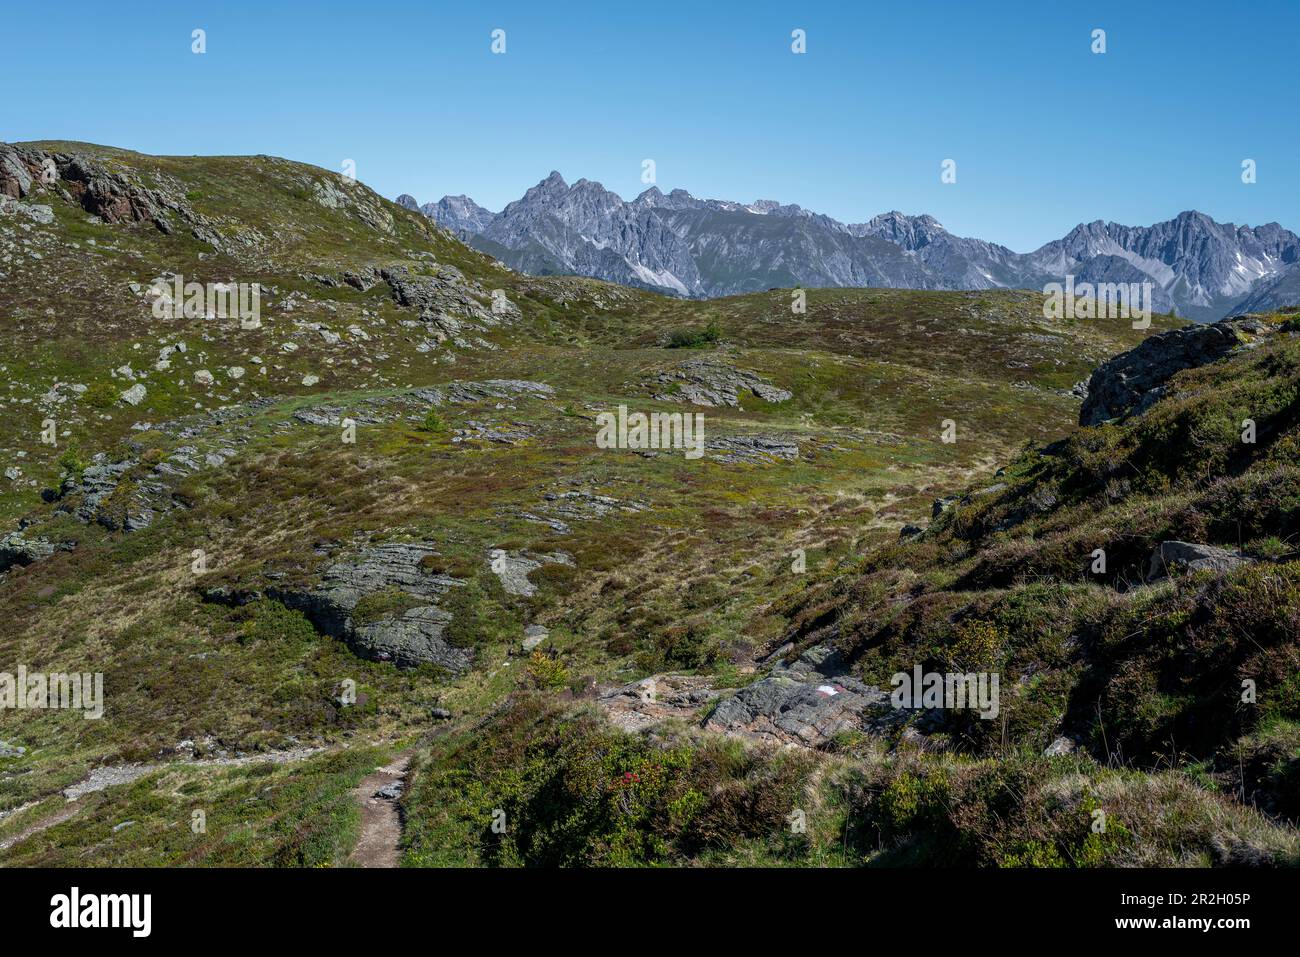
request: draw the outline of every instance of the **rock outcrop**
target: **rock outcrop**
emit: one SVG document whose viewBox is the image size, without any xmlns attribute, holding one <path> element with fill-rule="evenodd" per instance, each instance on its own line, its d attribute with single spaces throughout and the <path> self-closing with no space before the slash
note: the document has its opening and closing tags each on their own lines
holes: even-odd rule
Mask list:
<svg viewBox="0 0 1300 957">
<path fill-rule="evenodd" d="M 51 225 L 54 221 L 53 209 L 49 205 L 22 203 L 0 193 L 0 216 L 9 218 L 16 217 L 22 217 L 41 225 Z"/>
<path fill-rule="evenodd" d="M 720 702 L 703 724 L 706 729 L 774 743 L 819 747 L 841 732 L 861 729 L 867 724 L 886 723 L 898 713 L 890 706 L 888 694 L 848 675 L 837 655 L 823 645 L 804 652 L 793 664 L 778 663 L 769 676 L 746 687 Z"/>
<path fill-rule="evenodd" d="M 31 147 L 0 144 L 0 194 L 18 200 L 38 189 L 49 189 L 107 223 L 150 223 L 166 235 L 174 232 L 173 215 L 189 228 L 194 237 L 219 249 L 224 249 L 224 243 L 213 222 L 195 211 L 180 188 L 159 183 L 155 188 L 144 185 L 134 171 L 115 171 L 99 160 L 87 155 L 49 152 Z"/>
<path fill-rule="evenodd" d="M 1163 395 L 1168 381 L 1178 372 L 1220 360 L 1236 349 L 1260 337 L 1274 334 L 1276 327 L 1262 321 L 1246 317 L 1233 317 L 1205 326 L 1193 325 L 1152 336 L 1136 347 L 1115 357 L 1099 366 L 1088 380 L 1087 395 L 1080 412 L 1079 423 L 1083 426 L 1097 425 L 1110 419 L 1140 414 L 1149 408 Z"/>
<path fill-rule="evenodd" d="M 777 435 L 707 437 L 704 443 L 709 457 L 728 464 L 772 464 L 783 461 L 797 461 L 800 456 L 800 448 L 796 438 Z"/>
<path fill-rule="evenodd" d="M 471 339 L 468 334 L 516 321 L 522 315 L 519 307 L 499 290 L 487 291 L 478 282 L 470 283 L 458 269 L 450 265 L 436 264 L 432 274 L 413 273 L 405 266 L 396 266 L 380 270 L 378 276 L 389 284 L 394 302 L 418 313 L 418 322 L 425 324 L 429 349 L 449 339 L 460 348 L 491 347 L 481 339 Z M 358 282 L 345 276 L 344 281 L 355 286 Z M 411 320 L 403 325 L 415 325 Z"/>
<path fill-rule="evenodd" d="M 53 555 L 57 547 L 44 538 L 26 538 L 20 533 L 13 533 L 0 539 L 0 575 L 16 566 L 23 567 Z"/>
<path fill-rule="evenodd" d="M 326 567 L 318 585 L 293 587 L 272 585 L 257 590 L 220 586 L 204 591 L 205 599 L 238 606 L 266 597 L 301 612 L 320 632 L 345 641 L 357 655 L 373 660 L 390 661 L 403 668 L 429 663 L 459 674 L 471 666 L 473 658 L 472 650 L 449 644 L 444 634 L 453 617 L 436 603 L 452 588 L 464 586 L 464 581 L 442 574 L 429 574 L 420 563 L 437 552 L 431 545 L 412 543 L 386 543 L 370 547 Z"/>
<path fill-rule="evenodd" d="M 16 200 L 21 199 L 31 190 L 33 183 L 33 175 L 26 159 L 17 149 L 6 144 L 0 144 L 0 194 Z"/>
<path fill-rule="evenodd" d="M 196 447 L 186 445 L 178 448 L 157 464 L 147 468 L 136 458 L 110 462 L 101 458 L 83 470 L 79 477 L 67 479 L 61 489 L 51 496 L 84 523 L 94 522 L 111 530 L 133 532 L 149 527 L 159 516 L 184 505 L 172 495 L 179 480 L 234 454 L 234 449 L 227 449 L 224 454 L 203 456 Z"/>
<path fill-rule="evenodd" d="M 467 196 L 444 196 L 438 203 L 429 203 L 419 208 L 422 213 L 442 226 L 458 234 L 476 234 L 485 231 L 496 217 L 496 214 L 480 206 Z"/>
<path fill-rule="evenodd" d="M 662 674 L 603 691 L 598 698 L 598 702 L 612 724 L 626 731 L 640 731 L 672 718 L 698 723 L 700 710 L 724 693 L 712 687 L 707 677 Z"/>
<path fill-rule="evenodd" d="M 743 396 L 750 394 L 766 402 L 779 403 L 792 398 L 792 393 L 774 386 L 753 372 L 738 369 L 717 360 L 691 359 L 670 370 L 659 373 L 652 382 L 653 398 L 662 401 L 683 401 L 694 405 L 708 407 L 738 407 Z"/>
<path fill-rule="evenodd" d="M 513 596 L 530 597 L 536 593 L 537 588 L 528 577 L 532 572 L 548 564 L 574 565 L 572 557 L 562 552 L 548 554 L 490 549 L 487 556 L 490 568 L 498 577 L 506 593 Z"/>
</svg>

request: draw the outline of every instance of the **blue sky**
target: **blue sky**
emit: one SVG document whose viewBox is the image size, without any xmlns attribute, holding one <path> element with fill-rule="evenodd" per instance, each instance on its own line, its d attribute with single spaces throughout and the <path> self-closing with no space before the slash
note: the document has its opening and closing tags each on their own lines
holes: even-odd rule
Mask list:
<svg viewBox="0 0 1300 957">
<path fill-rule="evenodd" d="M 462 192 L 496 210 L 556 168 L 569 180 L 594 178 L 628 199 L 642 190 L 642 159 L 655 159 L 659 188 L 685 187 L 697 196 L 790 201 L 853 223 L 890 209 L 933 214 L 951 230 L 1027 251 L 1093 218 L 1143 226 L 1195 207 L 1222 221 L 1300 227 L 1300 126 L 1297 122 L 1295 52 L 1300 46 L 1300 2 L 969 2 L 962 0 L 833 3 L 697 2 L 589 3 L 311 2 L 228 0 L 154 2 L 65 0 L 57 5 L 9 3 L 0 81 L 11 92 L 0 115 L 0 140 L 75 139 L 165 154 L 275 154 L 337 170 L 352 158 L 359 178 L 389 198 L 407 191 L 423 202 Z M 790 33 L 798 27 L 807 33 L 807 54 L 792 54 Z M 191 54 L 191 30 L 207 30 L 207 54 Z M 1090 52 L 1092 29 L 1107 30 L 1107 53 Z M 1241 183 L 1241 162 L 1257 161 L 1258 183 Z M 940 163 L 957 162 L 957 183 L 940 183 Z M 506 30 L 506 55 L 489 50 L 495 28 Z"/>
</svg>

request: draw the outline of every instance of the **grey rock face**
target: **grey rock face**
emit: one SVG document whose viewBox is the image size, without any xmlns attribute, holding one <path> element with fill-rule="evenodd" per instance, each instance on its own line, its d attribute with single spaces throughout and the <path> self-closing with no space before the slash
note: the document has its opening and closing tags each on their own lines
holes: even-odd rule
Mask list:
<svg viewBox="0 0 1300 957">
<path fill-rule="evenodd" d="M 492 224 L 497 215 L 477 204 L 467 196 L 445 196 L 436 203 L 427 204 L 420 209 L 422 213 L 444 227 L 457 233 L 481 234 Z"/>
<path fill-rule="evenodd" d="M 603 690 L 597 701 L 613 725 L 627 731 L 641 731 L 668 719 L 677 719 L 698 724 L 700 710 L 724 693 L 713 688 L 707 677 L 662 674 L 618 687 Z"/>
<path fill-rule="evenodd" d="M 866 685 L 842 672 L 841 662 L 826 647 L 818 647 L 805 652 L 792 666 L 778 665 L 770 676 L 741 689 L 734 695 L 721 701 L 704 723 L 703 728 L 763 741 L 819 747 L 841 732 L 860 729 L 867 725 L 889 720 L 895 713 L 885 692 Z"/>
<path fill-rule="evenodd" d="M 327 568 L 320 587 L 303 597 L 285 596 L 281 599 L 289 606 L 301 601 L 304 613 L 328 633 L 344 638 L 358 655 L 376 660 L 391 660 L 404 667 L 429 662 L 458 672 L 468 668 L 472 656 L 468 650 L 449 646 L 442 636 L 452 617 L 434 604 L 450 588 L 464 583 L 448 576 L 427 574 L 419 565 L 424 558 L 437 553 L 431 546 L 412 544 L 382 544 L 366 550 L 354 559 L 339 562 Z M 372 622 L 357 622 L 353 613 L 365 597 L 393 589 L 419 602 L 413 608 Z"/>
<path fill-rule="evenodd" d="M 26 538 L 17 532 L 0 538 L 0 574 L 16 566 L 23 567 L 53 555 L 57 548 L 47 540 L 42 538 Z"/>
<path fill-rule="evenodd" d="M 449 197 L 423 208 L 427 215 L 518 270 L 539 275 L 573 273 L 685 296 L 716 296 L 797 285 L 948 288 L 919 257 L 863 227 L 850 227 L 796 206 L 764 199 L 748 205 L 722 200 L 699 200 L 679 188 L 666 195 L 653 186 L 629 203 L 596 183 L 581 179 L 571 187 L 555 172 L 494 217 L 465 197 Z"/>
<path fill-rule="evenodd" d="M 439 267 L 433 275 L 415 275 L 404 269 L 384 269 L 381 274 L 391 287 L 394 300 L 400 305 L 423 311 L 450 307 L 462 311 L 471 304 L 464 288 L 466 284 L 463 274 L 453 266 L 445 265 Z M 472 308 L 481 308 L 477 302 L 472 302 Z"/>
<path fill-rule="evenodd" d="M 572 557 L 562 552 L 532 555 L 525 552 L 490 549 L 487 555 L 490 569 L 500 578 L 503 589 L 510 595 L 530 597 L 536 593 L 537 587 L 528 578 L 529 574 L 547 564 L 574 565 Z"/>
<path fill-rule="evenodd" d="M 1138 414 L 1149 408 L 1164 394 L 1166 384 L 1175 373 L 1219 360 L 1251 338 L 1273 334 L 1275 326 L 1244 318 L 1231 318 L 1206 326 L 1190 326 L 1152 336 L 1140 345 L 1105 362 L 1094 371 L 1087 384 L 1087 396 L 1081 408 L 1079 422 L 1083 426 L 1095 425 L 1112 418 Z"/>
<path fill-rule="evenodd" d="M 394 300 L 400 305 L 418 311 L 419 322 L 424 322 L 431 346 L 449 339 L 462 348 L 489 345 L 483 341 L 468 334 L 509 323 L 521 316 L 520 309 L 501 293 L 490 294 L 476 283 L 470 284 L 461 272 L 453 266 L 440 263 L 431 275 L 414 274 L 402 266 L 382 270 L 378 273 L 390 286 Z"/>
<path fill-rule="evenodd" d="M 455 672 L 466 670 L 472 662 L 472 654 L 469 650 L 450 646 L 442 637 L 453 617 L 440 608 L 430 605 L 410 609 L 396 616 L 367 624 L 354 624 L 348 644 L 359 656 L 380 661 L 391 661 L 401 667 L 411 667 L 424 663 L 431 663 Z"/>
<path fill-rule="evenodd" d="M 663 401 L 684 401 L 694 405 L 709 407 L 738 407 L 743 394 L 751 394 L 764 401 L 775 403 L 785 401 L 793 397 L 791 392 L 777 388 L 754 373 L 737 369 L 716 360 L 693 359 L 685 362 L 673 369 L 658 374 L 652 383 L 653 398 Z"/>
<path fill-rule="evenodd" d="M 512 380 L 492 379 L 479 382 L 471 381 L 458 381 L 448 387 L 447 396 L 450 401 L 458 403 L 470 403 L 492 399 L 549 398 L 555 394 L 553 387 L 545 384 L 526 380 Z"/>
<path fill-rule="evenodd" d="M 1200 321 L 1211 321 L 1236 311 L 1238 305 L 1260 280 L 1270 278 L 1300 259 L 1300 237 L 1274 223 L 1255 228 L 1218 223 L 1200 212 L 1186 211 L 1171 220 L 1140 228 L 1098 221 L 1080 225 L 1063 238 L 1047 244 L 1025 258 L 1028 271 L 1059 276 L 1068 273 L 1081 274 L 1084 264 L 1099 256 L 1112 256 L 1124 260 L 1168 294 L 1181 315 Z"/>
<path fill-rule="evenodd" d="M 109 463 L 98 463 L 85 468 L 79 483 L 67 484 L 60 492 L 58 498 L 80 497 L 72 510 L 79 520 L 86 523 L 95 522 L 110 530 L 135 531 L 149 527 L 158 516 L 181 505 L 171 496 L 173 480 L 200 470 L 205 465 L 197 457 L 197 450 L 191 447 L 181 447 L 135 482 L 129 495 L 119 501 L 115 494 L 124 477 L 139 465 L 138 460 L 132 459 Z"/>
<path fill-rule="evenodd" d="M 339 175 L 328 175 L 323 179 L 309 178 L 305 185 L 312 191 L 312 199 L 325 208 L 343 211 L 374 229 L 389 234 L 394 233 L 395 223 L 391 214 L 383 205 L 378 196 L 351 177 Z"/>
<path fill-rule="evenodd" d="M 14 148 L 6 144 L 0 144 L 0 194 L 16 200 L 21 199 L 32 189 L 32 175 L 23 159 Z"/>
<path fill-rule="evenodd" d="M 686 296 L 700 296 L 704 291 L 696 261 L 688 245 L 655 211 L 633 207 L 597 183 L 581 179 L 570 188 L 556 172 L 528 191 L 522 199 L 508 205 L 481 234 L 483 239 L 507 249 L 523 251 L 516 262 L 506 261 L 523 271 L 544 273 L 575 273 Z"/>
<path fill-rule="evenodd" d="M 91 465 L 84 470 L 79 483 L 65 488 L 65 492 L 79 492 L 83 498 L 77 512 L 78 517 L 83 521 L 90 522 L 97 516 L 100 506 L 106 502 L 118 485 L 123 475 L 137 463 L 133 459 L 115 463 Z"/>
<path fill-rule="evenodd" d="M 1123 256 L 1108 254 L 1099 254 L 1079 262 L 1072 272 L 1076 287 L 1083 282 L 1097 286 L 1103 284 L 1128 284 L 1131 289 L 1133 284 L 1151 283 L 1150 309 L 1155 312 L 1174 313 L 1179 311 L 1179 302 L 1171 292 L 1151 280 L 1152 276 Z M 1144 304 L 1139 301 L 1134 304 L 1141 308 Z M 1215 315 L 1208 318 L 1219 318 Z"/>
<path fill-rule="evenodd" d="M 653 210 L 629 204 L 599 184 L 583 179 L 570 186 L 556 171 L 498 214 L 491 213 L 464 196 L 450 196 L 422 208 L 426 215 L 517 269 L 537 275 L 579 274 L 690 297 L 704 294 L 696 264 L 688 247 Z"/>
<path fill-rule="evenodd" d="M 88 155 L 53 153 L 30 147 L 0 144 L 0 195 L 14 199 L 47 188 L 108 223 L 118 224 L 151 223 L 162 233 L 171 234 L 174 230 L 172 215 L 189 227 L 193 236 L 219 249 L 223 248 L 223 239 L 210 220 L 195 212 L 179 187 L 161 186 L 155 188 L 145 187 L 134 173 L 113 171 L 100 161 Z M 42 218 L 47 207 L 32 207 Z"/>
<path fill-rule="evenodd" d="M 401 194 L 393 201 L 398 205 L 404 208 L 415 212 L 419 212 L 420 208 L 418 203 L 413 196 L 406 194 Z"/>
<path fill-rule="evenodd" d="M 41 225 L 51 225 L 54 221 L 54 214 L 51 206 L 39 204 L 33 204 L 18 202 L 0 193 L 0 216 L 9 217 L 23 217 Z"/>
<path fill-rule="evenodd" d="M 720 703 L 704 725 L 706 729 L 779 743 L 799 743 L 809 747 L 827 741 L 837 733 L 857 727 L 856 710 L 867 702 L 864 696 L 840 683 L 817 686 L 786 676 L 772 676 L 759 681 Z"/>
<path fill-rule="evenodd" d="M 916 256 L 890 242 L 871 236 L 856 236 L 830 218 L 785 208 L 762 213 L 748 207 L 726 210 L 712 208 L 658 211 L 673 231 L 687 241 L 699 267 L 706 295 L 716 296 L 787 287 L 883 287 L 928 289 L 943 288 L 943 283 Z"/>
<path fill-rule="evenodd" d="M 847 230 L 855 236 L 871 236 L 888 241 L 914 254 L 942 284 L 943 289 L 985 289 L 1026 285 L 1021 256 L 1006 247 L 976 239 L 954 236 L 929 215 L 908 216 L 896 210 L 876 217 L 866 223 L 848 225 Z"/>
<path fill-rule="evenodd" d="M 1152 582 L 1165 578 L 1172 570 L 1179 569 L 1190 571 L 1210 570 L 1219 573 L 1225 572 L 1244 564 L 1250 563 L 1252 559 L 1235 551 L 1208 545 L 1175 541 L 1161 542 L 1153 552 L 1148 562 L 1147 581 Z"/>
<path fill-rule="evenodd" d="M 268 597 L 303 613 L 320 632 L 345 641 L 357 655 L 373 660 L 390 661 L 404 668 L 430 663 L 459 674 L 472 664 L 472 651 L 449 644 L 442 636 L 453 617 L 435 604 L 450 588 L 463 586 L 464 582 L 449 576 L 429 574 L 419 565 L 424 558 L 437 553 L 433 546 L 410 543 L 388 543 L 372 546 L 327 567 L 318 585 L 310 587 L 268 587 L 263 590 L 231 590 L 222 586 L 205 591 L 206 599 L 237 605 Z M 357 611 L 364 599 L 381 594 L 400 598 L 391 611 L 379 612 L 373 620 L 364 619 Z"/>
<path fill-rule="evenodd" d="M 707 437 L 705 441 L 706 453 L 712 458 L 725 463 L 738 464 L 770 464 L 781 461 L 794 461 L 800 458 L 799 444 L 794 439 L 776 435 Z"/>
<path fill-rule="evenodd" d="M 1300 304 L 1300 237 L 1274 223 L 1254 228 L 1219 223 L 1193 210 L 1145 228 L 1098 221 L 1079 225 L 1066 236 L 1025 254 L 980 239 L 955 236 L 930 216 L 889 212 L 859 224 L 845 224 L 827 216 L 767 199 L 749 203 L 697 199 L 679 188 L 667 194 L 653 186 L 629 203 L 586 179 L 570 187 L 554 172 L 500 214 L 492 214 L 462 195 L 424 206 L 422 212 L 516 269 L 538 275 L 573 273 L 690 296 L 717 296 L 796 286 L 943 289 L 1039 288 L 1072 274 L 1079 283 L 1151 283 L 1152 308 L 1206 322 L 1251 309 Z"/>
<path fill-rule="evenodd" d="M 1291 265 L 1284 271 L 1270 278 L 1263 279 L 1254 286 L 1249 296 L 1233 307 L 1233 312 L 1246 313 L 1288 309 L 1300 310 L 1300 262 Z"/>
</svg>

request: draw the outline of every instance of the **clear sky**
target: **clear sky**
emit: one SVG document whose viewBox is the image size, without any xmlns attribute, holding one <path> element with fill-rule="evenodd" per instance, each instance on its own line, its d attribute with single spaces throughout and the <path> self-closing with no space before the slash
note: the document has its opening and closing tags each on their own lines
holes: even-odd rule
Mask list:
<svg viewBox="0 0 1300 957">
<path fill-rule="evenodd" d="M 1140 2 L 905 0 L 845 2 L 441 2 L 437 0 L 205 0 L 61 0 L 57 3 L 5 1 L 0 140 L 75 139 L 163 154 L 275 154 L 337 170 L 354 159 L 358 178 L 390 198 L 407 191 L 423 202 L 463 192 L 495 211 L 556 168 L 569 180 L 594 178 L 628 199 L 642 190 L 642 160 L 655 159 L 658 187 L 735 200 L 778 198 L 854 223 L 891 209 L 932 214 L 953 231 L 1028 250 L 1094 218 L 1144 226 L 1194 207 L 1221 221 L 1300 227 L 1300 132 L 1296 64 L 1300 41 L 1300 0 Z M 957 161 L 957 183 L 939 182 L 944 159 Z M 191 53 L 191 31 L 206 30 L 207 53 Z M 1257 183 L 1241 183 L 1242 160 L 1257 161 Z M 793 29 L 806 30 L 807 53 L 791 53 Z M 1107 53 L 1090 52 L 1095 28 L 1106 29 Z M 506 54 L 491 53 L 491 31 L 505 30 Z"/>
</svg>

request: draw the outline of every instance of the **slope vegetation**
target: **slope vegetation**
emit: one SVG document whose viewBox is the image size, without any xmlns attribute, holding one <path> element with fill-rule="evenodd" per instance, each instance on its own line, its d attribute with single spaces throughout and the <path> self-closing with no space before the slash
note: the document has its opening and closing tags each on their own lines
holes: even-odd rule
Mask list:
<svg viewBox="0 0 1300 957">
<path fill-rule="evenodd" d="M 713 692 L 763 685 L 780 644 L 801 643 L 814 601 L 836 604 L 862 558 L 1022 446 L 1055 438 L 1078 416 L 1077 385 L 1098 362 L 1140 341 L 1127 322 L 1044 320 L 1041 298 L 1027 293 L 808 290 L 806 312 L 792 311 L 792 289 L 694 303 L 585 279 L 524 277 L 462 244 L 423 217 L 333 173 L 270 157 L 156 157 L 73 142 L 0 146 L 0 464 L 0 671 L 102 673 L 104 717 L 55 708 L 0 709 L 0 860 L 7 864 L 346 864 L 360 829 L 353 791 L 375 770 L 420 741 L 405 802 L 407 862 L 427 862 L 422 837 L 442 826 L 420 796 L 475 755 L 442 753 L 520 699 L 562 737 L 571 708 L 600 709 L 614 689 L 666 672 Z M 618 408 L 704 415 L 705 452 L 597 448 L 597 414 Z M 250 318 L 159 303 L 179 279 L 210 289 L 260 283 L 260 315 Z M 716 742 L 718 785 L 768 767 L 741 737 Z M 648 737 L 625 745 L 653 764 L 660 747 Z M 542 859 L 523 846 L 482 860 Z M 596 713 L 573 727 L 613 735 Z M 812 751 L 791 768 L 816 768 Z"/>
</svg>

